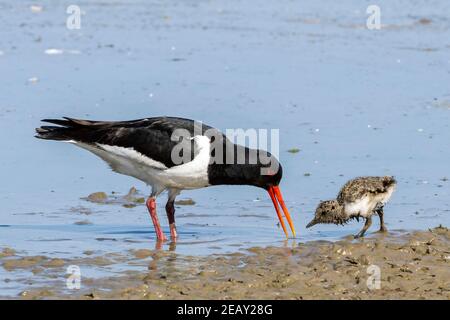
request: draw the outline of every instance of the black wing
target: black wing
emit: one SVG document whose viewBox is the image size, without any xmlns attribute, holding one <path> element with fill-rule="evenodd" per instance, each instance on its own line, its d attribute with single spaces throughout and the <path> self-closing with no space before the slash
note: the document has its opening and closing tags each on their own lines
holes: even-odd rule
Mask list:
<svg viewBox="0 0 450 320">
<path fill-rule="evenodd" d="M 119 121 L 115 122 L 82 120 L 64 117 L 63 119 L 45 119 L 41 121 L 59 125 L 57 126 L 43 126 L 36 129 L 37 134 L 37 138 L 52 140 L 72 140 L 92 145 L 101 144 L 131 148 L 152 159 L 161 162 L 167 167 L 171 167 L 181 164 L 172 162 L 171 152 L 173 148 L 184 139 L 181 135 L 173 142 L 173 137 L 175 129 L 183 129 L 190 133 L 190 137 L 194 136 L 194 127 L 196 123 L 194 120 L 172 117 L 159 117 L 149 118 L 127 121 Z M 206 130 L 214 128 L 203 124 L 195 133 L 200 132 L 203 134 Z M 194 148 L 192 144 L 190 149 L 192 154 L 189 161 L 194 158 Z M 193 144 L 193 140 L 186 143 Z"/>
</svg>

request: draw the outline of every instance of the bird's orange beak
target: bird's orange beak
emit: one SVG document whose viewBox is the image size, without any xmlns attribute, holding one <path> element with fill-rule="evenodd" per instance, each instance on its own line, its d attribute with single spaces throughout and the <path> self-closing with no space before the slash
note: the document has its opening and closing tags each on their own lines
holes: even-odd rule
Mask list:
<svg viewBox="0 0 450 320">
<path fill-rule="evenodd" d="M 268 188 L 268 192 L 271 198 L 277 214 L 281 225 L 285 234 L 286 234 L 287 239 L 289 237 L 283 219 L 282 215 L 279 208 L 278 203 L 280 204 L 286 218 L 289 224 L 289 225 L 294 237 L 296 236 L 296 234 L 294 226 L 290 215 L 284 201 L 280 190 L 278 186 L 272 186 Z"/>
</svg>

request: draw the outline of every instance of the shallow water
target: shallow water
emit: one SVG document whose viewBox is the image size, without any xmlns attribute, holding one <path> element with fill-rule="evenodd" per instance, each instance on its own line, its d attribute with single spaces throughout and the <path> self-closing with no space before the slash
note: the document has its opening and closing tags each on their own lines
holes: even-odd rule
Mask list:
<svg viewBox="0 0 450 320">
<path fill-rule="evenodd" d="M 92 155 L 67 144 L 36 140 L 33 132 L 42 118 L 66 116 L 116 120 L 168 115 L 197 119 L 223 130 L 230 128 L 280 128 L 280 158 L 284 171 L 282 190 L 297 229 L 298 241 L 318 239 L 336 239 L 359 230 L 362 226 L 354 222 L 344 227 L 318 226 L 310 230 L 305 229 L 319 200 L 334 197 L 343 182 L 357 175 L 394 175 L 399 180 L 398 189 L 386 209 L 387 226 L 391 229 L 423 229 L 450 222 L 449 141 L 450 105 L 449 75 L 450 69 L 450 4 L 446 1 L 419 2 L 401 1 L 380 1 L 382 30 L 370 31 L 365 28 L 367 1 L 326 2 L 258 1 L 183 1 L 167 3 L 148 1 L 99 1 L 82 3 L 81 30 L 65 29 L 65 8 L 72 3 L 43 1 L 43 12 L 32 12 L 27 1 L 0 1 L 0 125 L 1 129 L 0 186 L 0 247 L 10 247 L 30 255 L 77 256 L 88 250 L 104 253 L 140 248 L 155 248 L 154 233 L 145 207 L 125 208 L 120 205 L 103 205 L 88 203 L 80 198 L 97 191 L 126 193 L 132 185 L 147 193 L 145 185 L 131 178 L 111 173 L 107 166 Z M 180 239 L 175 248 L 178 253 L 199 255 L 234 251 L 251 246 L 286 243 L 269 199 L 264 191 L 249 187 L 214 187 L 208 189 L 184 192 L 179 198 L 194 198 L 196 206 L 178 206 L 176 215 Z M 62 50 L 61 54 L 47 54 L 49 48 Z M 13 276 L 0 268 L 0 277 Z M 291 148 L 300 148 L 299 154 L 286 152 Z M 159 210 L 162 214 L 165 199 L 160 199 Z M 92 224 L 75 224 L 86 220 Z"/>
</svg>

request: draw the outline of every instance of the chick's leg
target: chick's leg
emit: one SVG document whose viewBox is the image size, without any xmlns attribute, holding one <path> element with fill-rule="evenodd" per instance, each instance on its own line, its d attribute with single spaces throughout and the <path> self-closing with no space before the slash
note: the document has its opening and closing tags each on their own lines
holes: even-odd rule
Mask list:
<svg viewBox="0 0 450 320">
<path fill-rule="evenodd" d="M 366 231 L 368 230 L 372 223 L 372 219 L 371 217 L 367 217 L 365 223 L 365 224 L 361 231 L 356 235 L 353 237 L 358 238 L 363 237 Z"/>
</svg>

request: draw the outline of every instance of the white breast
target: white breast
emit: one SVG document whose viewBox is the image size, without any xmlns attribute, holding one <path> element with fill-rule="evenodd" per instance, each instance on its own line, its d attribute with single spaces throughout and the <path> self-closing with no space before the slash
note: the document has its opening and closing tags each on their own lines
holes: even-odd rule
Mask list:
<svg viewBox="0 0 450 320">
<path fill-rule="evenodd" d="M 346 202 L 344 206 L 345 212 L 346 213 L 348 217 L 359 215 L 364 216 L 362 217 L 367 217 L 372 215 L 374 210 L 377 203 L 373 202 L 373 198 L 368 196 L 366 196 L 354 202 Z"/>
<path fill-rule="evenodd" d="M 210 139 L 205 136 L 194 136 L 195 148 L 194 152 L 195 156 L 193 160 L 187 163 L 167 169 L 163 171 L 163 176 L 170 188 L 187 189 L 195 189 L 205 187 L 209 185 L 208 174 L 208 168 L 210 160 Z"/>
</svg>

